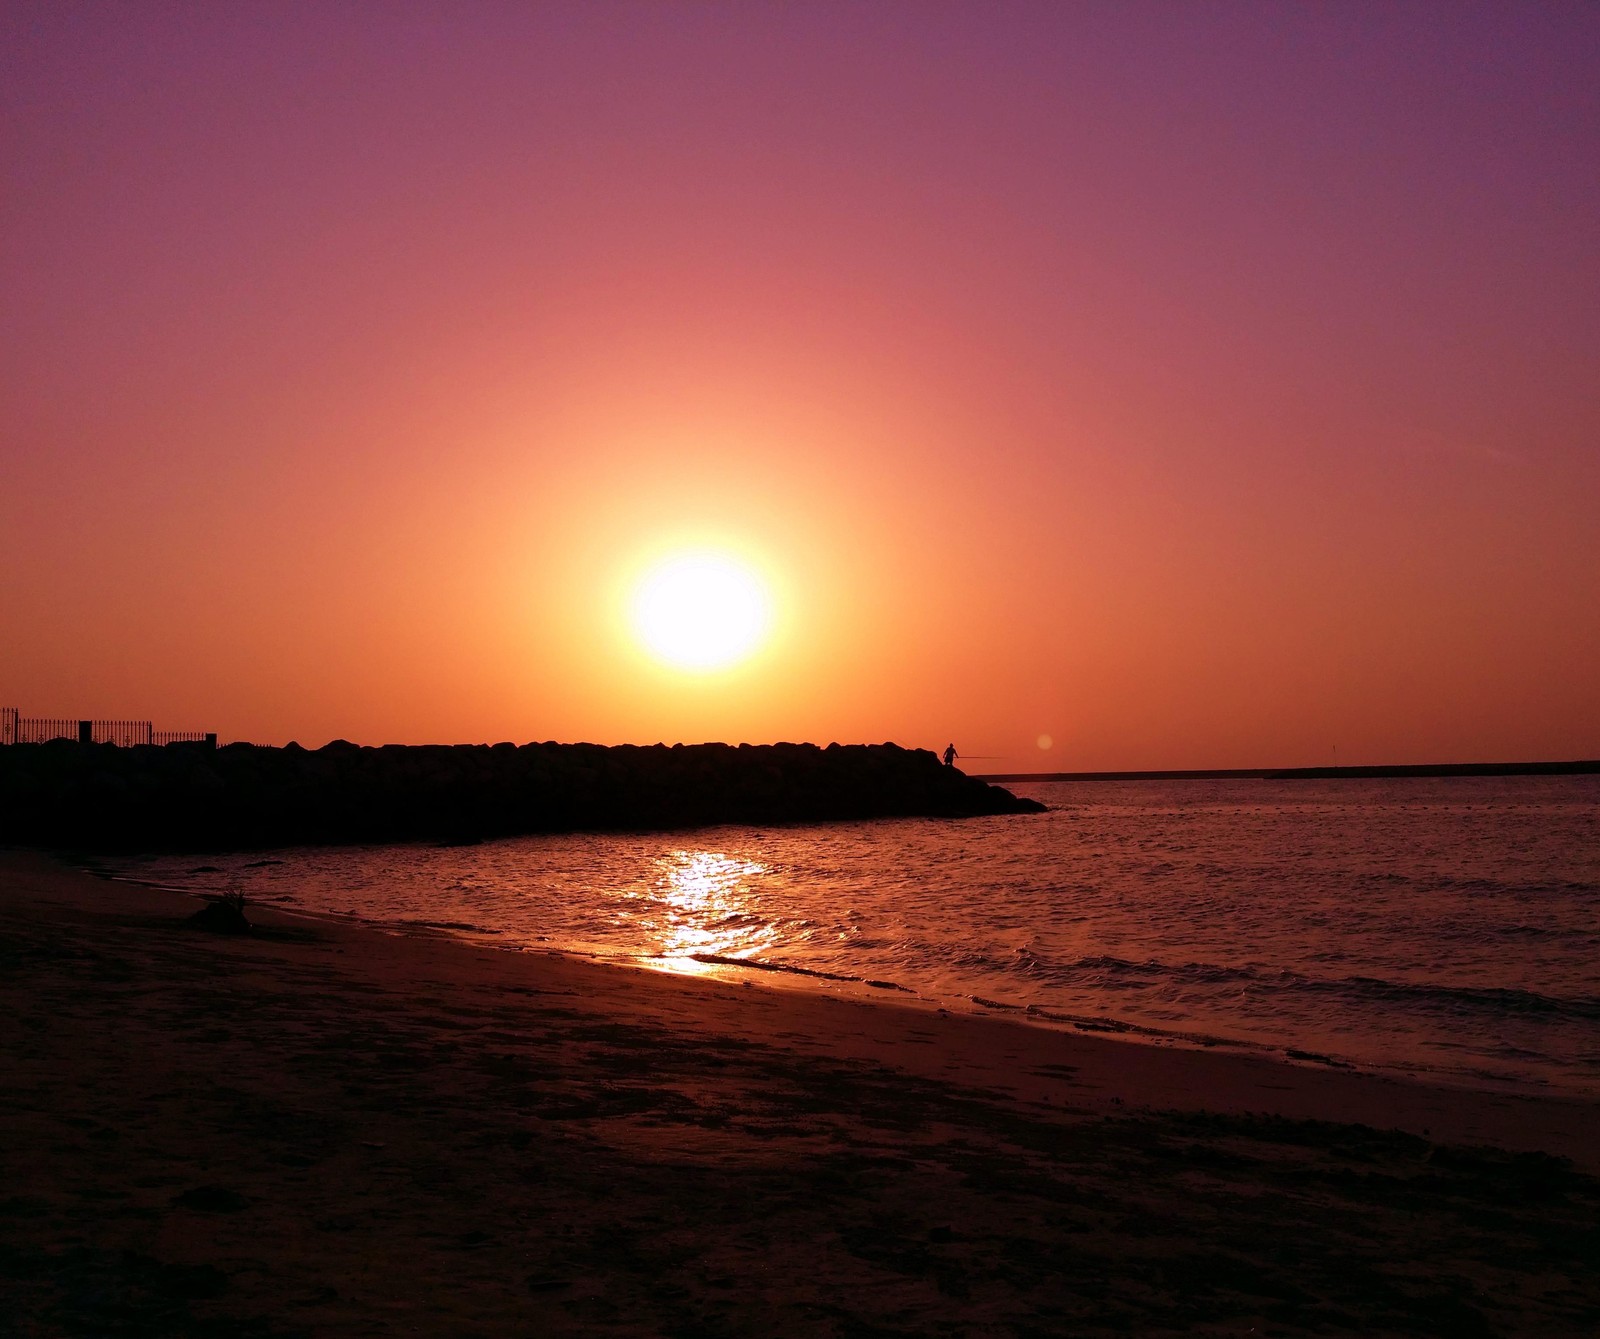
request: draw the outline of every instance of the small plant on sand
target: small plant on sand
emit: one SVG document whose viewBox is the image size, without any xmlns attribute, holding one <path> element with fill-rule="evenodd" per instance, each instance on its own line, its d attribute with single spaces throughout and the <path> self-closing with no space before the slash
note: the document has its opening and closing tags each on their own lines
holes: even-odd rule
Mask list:
<svg viewBox="0 0 1600 1339">
<path fill-rule="evenodd" d="M 235 881 L 230 881 L 229 885 L 219 894 L 209 899 L 205 906 L 188 918 L 189 924 L 214 932 L 230 934 L 248 933 L 253 928 L 244 913 L 246 902 L 245 894 Z"/>
</svg>

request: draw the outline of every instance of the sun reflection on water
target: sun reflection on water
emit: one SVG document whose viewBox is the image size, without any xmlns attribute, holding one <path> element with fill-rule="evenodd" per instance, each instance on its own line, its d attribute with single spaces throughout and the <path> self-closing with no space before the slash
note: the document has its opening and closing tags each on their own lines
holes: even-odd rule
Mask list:
<svg viewBox="0 0 1600 1339">
<path fill-rule="evenodd" d="M 656 862 L 658 871 L 650 890 L 664 912 L 655 928 L 658 945 L 653 965 L 676 972 L 704 975 L 718 975 L 723 965 L 702 960 L 705 956 L 742 957 L 754 954 L 770 929 L 755 911 L 756 895 L 754 881 L 769 872 L 765 864 L 712 851 L 677 850 Z"/>
</svg>

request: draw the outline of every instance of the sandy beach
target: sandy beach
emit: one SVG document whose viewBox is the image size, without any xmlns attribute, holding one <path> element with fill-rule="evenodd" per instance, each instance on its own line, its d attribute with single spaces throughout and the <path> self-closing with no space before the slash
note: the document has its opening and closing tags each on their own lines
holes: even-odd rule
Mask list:
<svg viewBox="0 0 1600 1339">
<path fill-rule="evenodd" d="M 185 926 L 193 898 L 95 879 L 28 851 L 0 852 L 0 1293 L 0 1335 L 614 1334 L 618 1335 L 1591 1334 L 1600 1326 L 1600 1110 L 1582 1102 L 1459 1091 L 1223 1053 L 1168 1050 L 1010 1023 L 608 967 L 251 908 L 255 934 L 224 938 Z"/>
</svg>

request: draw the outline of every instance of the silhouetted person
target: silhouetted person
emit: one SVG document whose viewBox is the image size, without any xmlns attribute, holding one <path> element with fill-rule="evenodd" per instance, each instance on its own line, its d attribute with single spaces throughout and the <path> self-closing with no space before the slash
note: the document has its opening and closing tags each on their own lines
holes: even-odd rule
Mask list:
<svg viewBox="0 0 1600 1339">
<path fill-rule="evenodd" d="M 948 767 L 952 767 L 956 758 L 959 756 L 952 742 L 947 747 L 943 754 L 944 765 Z"/>
</svg>

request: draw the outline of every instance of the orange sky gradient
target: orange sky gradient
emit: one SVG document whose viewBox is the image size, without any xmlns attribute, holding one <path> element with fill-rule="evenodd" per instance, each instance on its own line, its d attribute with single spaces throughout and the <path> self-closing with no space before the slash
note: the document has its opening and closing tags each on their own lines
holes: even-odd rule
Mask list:
<svg viewBox="0 0 1600 1339">
<path fill-rule="evenodd" d="M 391 6 L 333 10 L 9 5 L 0 24 L 0 702 L 29 714 L 142 718 L 259 742 L 885 740 L 993 757 L 969 770 L 1192 768 L 1527 759 L 1600 757 L 1600 10 L 1590 5 L 1285 8 L 1262 6 Z M 708 543 L 742 554 L 771 581 L 777 621 L 771 644 L 738 668 L 701 677 L 663 669 L 640 652 L 623 619 L 630 582 L 655 556 Z"/>
</svg>

